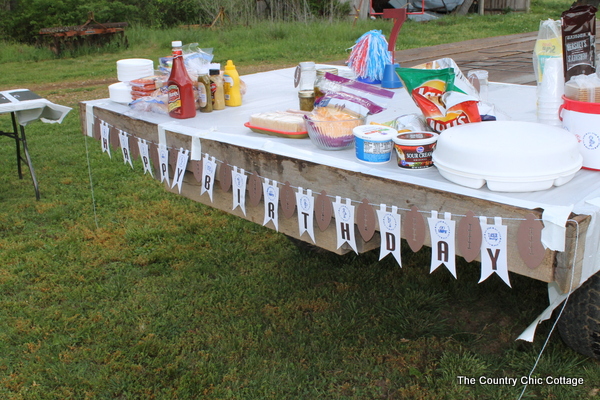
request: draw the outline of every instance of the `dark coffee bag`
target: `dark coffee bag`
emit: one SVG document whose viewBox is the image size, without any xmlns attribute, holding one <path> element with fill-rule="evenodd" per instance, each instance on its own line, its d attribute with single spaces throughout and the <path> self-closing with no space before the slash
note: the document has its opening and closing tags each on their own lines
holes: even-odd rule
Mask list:
<svg viewBox="0 0 600 400">
<path fill-rule="evenodd" d="M 588 75 L 596 72 L 596 54 L 595 47 L 596 25 L 595 15 L 597 10 L 594 6 L 583 4 L 585 5 L 574 5 L 569 10 L 562 12 L 562 26 L 563 60 L 565 81 L 576 75 L 584 74 Z"/>
</svg>

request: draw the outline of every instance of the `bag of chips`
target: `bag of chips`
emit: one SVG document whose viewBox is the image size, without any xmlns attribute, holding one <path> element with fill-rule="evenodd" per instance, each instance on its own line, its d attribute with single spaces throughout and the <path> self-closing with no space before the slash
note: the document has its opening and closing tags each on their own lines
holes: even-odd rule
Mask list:
<svg viewBox="0 0 600 400">
<path fill-rule="evenodd" d="M 479 100 L 477 96 L 470 93 L 475 88 L 469 88 L 470 84 L 466 81 L 458 80 L 461 85 L 457 85 L 457 75 L 455 69 L 451 68 L 428 69 L 412 68 L 397 68 L 397 72 L 410 95 L 423 114 L 429 127 L 434 131 L 439 133 L 450 127 L 468 123 L 481 121 L 478 105 Z"/>
</svg>

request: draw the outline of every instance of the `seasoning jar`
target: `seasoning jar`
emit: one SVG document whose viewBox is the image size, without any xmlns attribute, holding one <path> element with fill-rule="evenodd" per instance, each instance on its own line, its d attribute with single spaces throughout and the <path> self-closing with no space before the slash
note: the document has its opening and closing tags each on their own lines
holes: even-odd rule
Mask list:
<svg viewBox="0 0 600 400">
<path fill-rule="evenodd" d="M 220 69 L 209 69 L 209 75 L 211 82 L 211 90 L 213 105 L 213 110 L 223 110 L 225 107 L 224 86 L 223 79 L 220 73 Z"/>
<path fill-rule="evenodd" d="M 208 113 L 213 111 L 213 103 L 211 89 L 211 83 L 210 78 L 207 71 L 203 71 L 198 78 L 198 96 L 199 108 L 200 112 Z"/>
<path fill-rule="evenodd" d="M 324 94 L 324 93 L 321 89 L 321 87 L 324 81 L 324 77 L 326 72 L 336 75 L 338 75 L 338 69 L 336 68 L 321 68 L 316 70 L 316 77 L 314 85 L 314 91 L 315 99 L 321 98 Z"/>
<path fill-rule="evenodd" d="M 314 107 L 315 96 L 315 92 L 312 90 L 301 90 L 298 92 L 299 102 L 299 106 L 300 110 L 305 111 L 312 111 Z"/>
</svg>

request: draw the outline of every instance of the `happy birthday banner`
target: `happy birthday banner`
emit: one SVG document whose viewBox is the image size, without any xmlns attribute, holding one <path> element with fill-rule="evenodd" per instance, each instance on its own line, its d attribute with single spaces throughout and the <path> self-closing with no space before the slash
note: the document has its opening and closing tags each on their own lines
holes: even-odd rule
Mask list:
<svg viewBox="0 0 600 400">
<path fill-rule="evenodd" d="M 299 236 L 306 234 L 316 245 L 314 221 L 320 231 L 325 231 L 334 219 L 338 249 L 346 244 L 358 254 L 356 232 L 366 243 L 372 239 L 378 222 L 380 235 L 380 260 L 391 254 L 401 267 L 401 239 L 403 233 L 413 253 L 419 251 L 424 244 L 428 225 L 432 252 L 430 273 L 443 266 L 457 279 L 456 264 L 457 249 L 468 263 L 480 256 L 481 264 L 480 284 L 495 273 L 510 287 L 508 268 L 508 228 L 501 217 L 476 216 L 470 211 L 465 215 L 440 214 L 434 210 L 428 212 L 420 211 L 414 206 L 410 209 L 402 209 L 394 205 L 370 204 L 366 198 L 361 201 L 329 195 L 323 190 L 315 197 L 312 189 L 292 186 L 289 182 L 283 183 L 252 173 L 194 149 L 190 150 L 172 148 L 143 139 L 114 127 L 94 117 L 94 137 L 100 141 L 102 150 L 112 158 L 111 148 L 120 148 L 124 163 L 134 168 L 133 160 L 141 159 L 144 173 L 164 182 L 172 189 L 176 187 L 180 194 L 184 175 L 189 165 L 200 187 L 200 195 L 208 194 L 212 204 L 217 163 L 229 168 L 220 168 L 219 181 L 223 192 L 232 191 L 232 210 L 239 208 L 245 216 L 247 206 L 257 207 L 263 199 L 264 207 L 263 227 L 270 223 L 279 230 L 279 209 L 286 218 L 292 218 L 296 214 Z M 526 218 L 520 219 L 518 234 L 518 252 L 524 263 L 531 269 L 538 267 L 544 259 L 545 249 L 541 241 L 542 222 L 529 213 Z M 425 223 L 424 213 L 430 215 Z"/>
</svg>

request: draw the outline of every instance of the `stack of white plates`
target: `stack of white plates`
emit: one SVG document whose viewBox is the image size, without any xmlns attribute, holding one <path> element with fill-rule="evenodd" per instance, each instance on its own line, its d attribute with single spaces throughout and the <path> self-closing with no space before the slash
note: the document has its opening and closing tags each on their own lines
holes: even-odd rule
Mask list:
<svg viewBox="0 0 600 400">
<path fill-rule="evenodd" d="M 109 91 L 110 99 L 115 102 L 124 104 L 128 104 L 132 101 L 131 88 L 129 84 L 124 82 L 118 82 L 108 86 Z"/>
<path fill-rule="evenodd" d="M 124 59 L 117 61 L 117 68 L 118 80 L 122 82 L 128 82 L 137 79 L 154 75 L 154 66 L 152 60 L 146 59 L 133 58 L 131 59 Z"/>
</svg>

